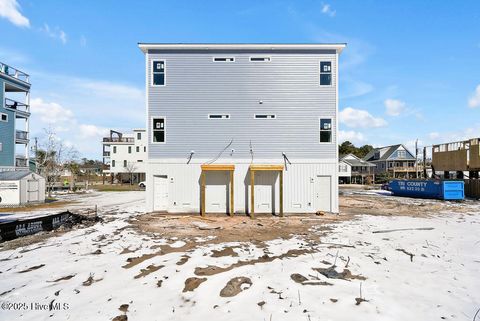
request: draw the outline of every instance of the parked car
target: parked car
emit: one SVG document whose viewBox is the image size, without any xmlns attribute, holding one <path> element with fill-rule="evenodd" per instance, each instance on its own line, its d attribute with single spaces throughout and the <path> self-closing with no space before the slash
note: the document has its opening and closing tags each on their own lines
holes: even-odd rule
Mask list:
<svg viewBox="0 0 480 321">
<path fill-rule="evenodd" d="M 146 182 L 144 181 L 141 182 L 137 185 L 141 188 L 145 188 L 146 186 Z"/>
</svg>

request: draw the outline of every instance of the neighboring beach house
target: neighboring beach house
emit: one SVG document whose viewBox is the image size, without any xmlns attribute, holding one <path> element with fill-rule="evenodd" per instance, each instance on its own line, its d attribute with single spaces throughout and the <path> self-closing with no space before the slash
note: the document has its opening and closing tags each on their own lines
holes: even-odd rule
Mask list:
<svg viewBox="0 0 480 321">
<path fill-rule="evenodd" d="M 147 210 L 174 212 L 265 213 L 338 212 L 338 142 L 337 138 L 338 88 L 338 58 L 345 44 L 156 44 L 140 43 L 139 47 L 145 55 L 148 158 L 146 169 L 147 195 Z"/>
<path fill-rule="evenodd" d="M 29 75 L 6 64 L 0 62 L 0 171 L 29 170 L 29 128 L 30 106 L 30 88 Z"/>
<path fill-rule="evenodd" d="M 145 164 L 147 157 L 147 138 L 145 129 L 134 129 L 132 133 L 125 134 L 111 129 L 109 137 L 104 137 L 102 141 L 103 149 L 103 163 L 107 169 L 102 170 L 104 174 L 109 176 L 111 182 L 129 183 L 136 184 L 145 181 Z"/>
<path fill-rule="evenodd" d="M 361 184 L 370 183 L 374 182 L 375 178 L 375 169 L 376 165 L 372 163 L 366 161 L 350 153 L 350 154 L 340 156 L 339 163 L 339 182 L 346 184 Z"/>
<path fill-rule="evenodd" d="M 395 145 L 375 148 L 362 159 L 376 165 L 375 170 L 375 175 L 385 174 L 389 177 L 396 178 L 412 178 L 416 177 L 417 169 L 416 165 L 417 165 L 415 156 L 402 144 Z"/>
</svg>

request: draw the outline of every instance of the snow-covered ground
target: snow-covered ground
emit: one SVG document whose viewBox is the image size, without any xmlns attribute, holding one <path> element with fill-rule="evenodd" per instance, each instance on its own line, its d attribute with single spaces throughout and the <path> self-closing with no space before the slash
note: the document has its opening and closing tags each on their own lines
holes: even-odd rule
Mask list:
<svg viewBox="0 0 480 321">
<path fill-rule="evenodd" d="M 128 220 L 144 212 L 143 192 L 122 192 L 118 193 L 98 193 L 85 202 L 99 205 L 99 213 L 106 221 L 84 229 L 77 229 L 39 243 L 16 249 L 0 252 L 0 320 L 110 320 L 125 315 L 131 320 L 308 320 L 472 320 L 480 305 L 480 213 L 440 213 L 432 218 L 363 216 L 334 225 L 332 231 L 321 237 L 321 242 L 313 244 L 299 237 L 271 240 L 264 245 L 247 243 L 216 244 L 207 240 L 198 240 L 196 246 L 178 239 L 165 239 L 160 235 L 146 235 L 131 226 Z M 241 291 L 235 295 L 235 281 L 242 281 Z M 336 270 L 329 269 L 335 262 Z M 338 276 L 334 272 L 346 272 Z"/>
</svg>

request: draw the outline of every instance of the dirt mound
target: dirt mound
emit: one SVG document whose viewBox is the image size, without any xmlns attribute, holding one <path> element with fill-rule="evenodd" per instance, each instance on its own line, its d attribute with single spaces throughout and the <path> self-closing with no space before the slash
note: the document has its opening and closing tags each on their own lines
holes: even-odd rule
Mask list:
<svg viewBox="0 0 480 321">
<path fill-rule="evenodd" d="M 152 264 L 148 266 L 144 269 L 141 269 L 139 274 L 134 276 L 135 280 L 136 279 L 147 276 L 147 275 L 156 271 L 164 267 L 164 265 L 154 266 L 156 265 Z"/>
<path fill-rule="evenodd" d="M 250 278 L 244 277 L 238 277 L 231 279 L 221 291 L 220 294 L 221 297 L 231 297 L 235 296 L 244 290 L 249 289 L 252 284 L 252 280 L 251 282 Z"/>
<path fill-rule="evenodd" d="M 185 284 L 184 288 L 182 292 L 187 292 L 195 290 L 199 285 L 207 280 L 207 278 L 202 278 L 192 277 L 185 280 Z"/>
<path fill-rule="evenodd" d="M 327 268 L 313 268 L 313 270 L 321 274 L 330 279 L 335 279 L 350 280 L 354 279 L 363 280 L 367 280 L 364 276 L 352 274 L 349 269 L 345 269 L 341 272 L 337 272 L 335 269 L 335 265 Z"/>
<path fill-rule="evenodd" d="M 236 257 L 239 255 L 233 249 L 233 247 L 226 247 L 221 250 L 212 250 L 212 254 L 211 257 L 220 257 L 229 256 Z"/>
</svg>

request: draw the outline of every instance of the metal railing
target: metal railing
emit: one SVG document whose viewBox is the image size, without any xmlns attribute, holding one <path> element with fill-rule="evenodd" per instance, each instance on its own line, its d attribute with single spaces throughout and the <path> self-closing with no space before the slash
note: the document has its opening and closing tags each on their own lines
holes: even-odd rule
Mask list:
<svg viewBox="0 0 480 321">
<path fill-rule="evenodd" d="M 0 72 L 5 74 L 22 81 L 28 83 L 29 83 L 29 75 L 23 72 L 4 63 L 0 62 Z"/>
<path fill-rule="evenodd" d="M 16 136 L 15 134 L 16 139 L 23 140 L 28 140 L 28 132 L 19 130 L 16 130 Z"/>
<path fill-rule="evenodd" d="M 109 157 L 110 155 L 110 151 L 104 151 L 103 154 L 104 157 Z"/>
<path fill-rule="evenodd" d="M 23 156 L 16 156 L 15 161 L 15 166 L 18 167 L 28 167 L 27 164 L 27 159 Z"/>
<path fill-rule="evenodd" d="M 14 109 L 18 111 L 27 112 L 28 114 L 29 110 L 29 105 L 7 98 L 5 98 L 5 107 L 7 108 Z"/>
<path fill-rule="evenodd" d="M 134 138 L 130 137 L 121 137 L 123 138 L 115 137 L 111 137 L 113 138 L 108 137 L 104 137 L 103 140 L 103 142 L 123 142 L 132 143 L 134 142 Z"/>
</svg>

